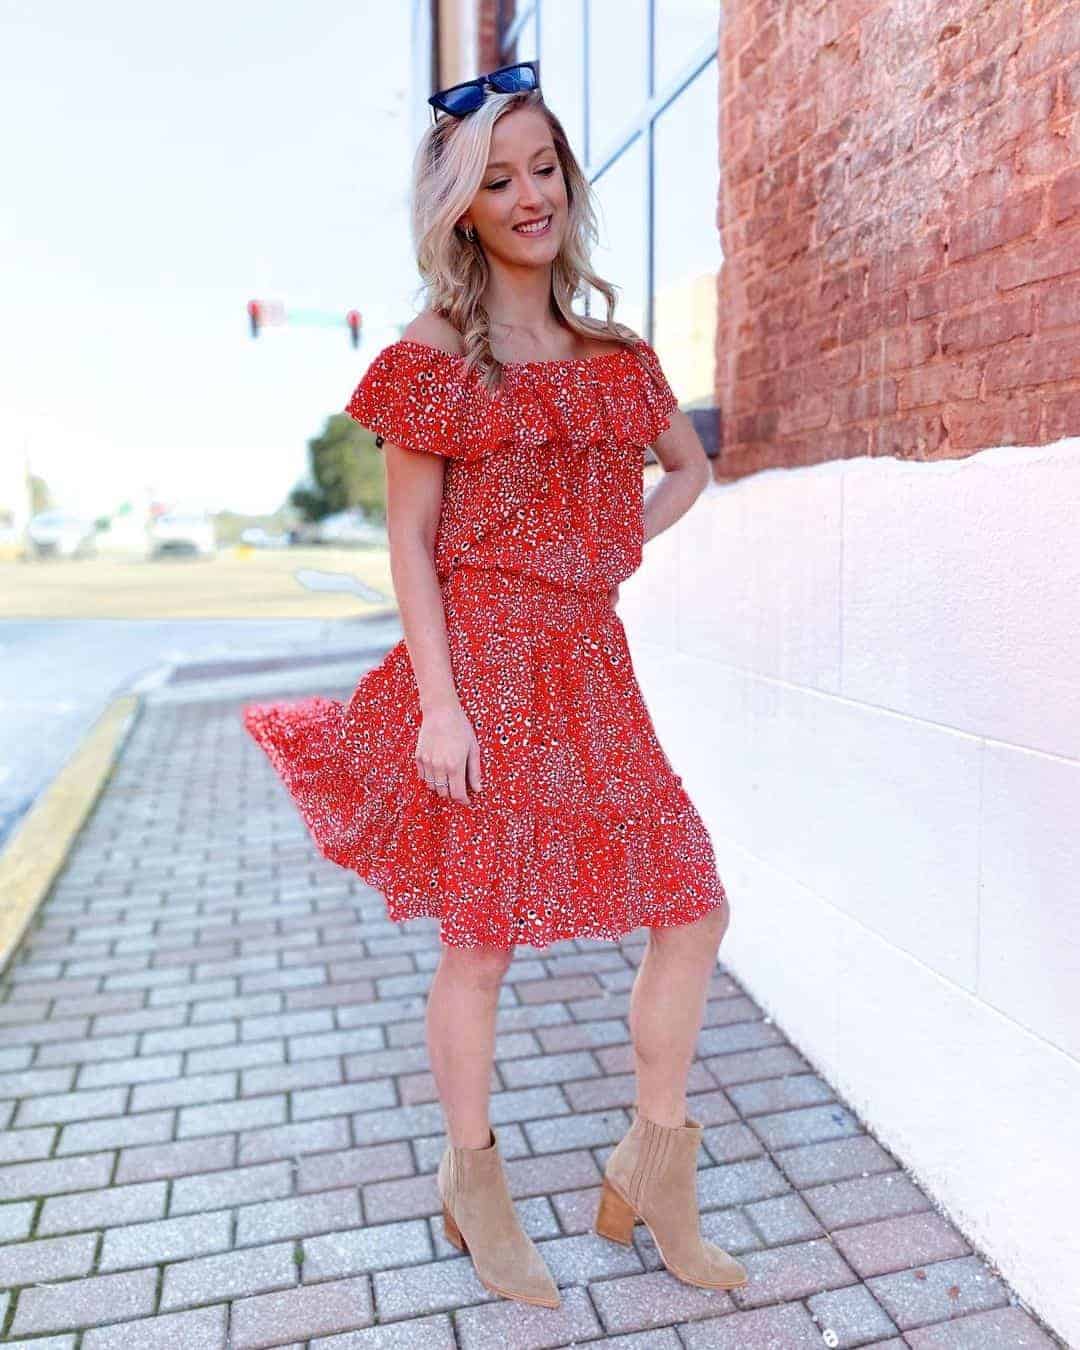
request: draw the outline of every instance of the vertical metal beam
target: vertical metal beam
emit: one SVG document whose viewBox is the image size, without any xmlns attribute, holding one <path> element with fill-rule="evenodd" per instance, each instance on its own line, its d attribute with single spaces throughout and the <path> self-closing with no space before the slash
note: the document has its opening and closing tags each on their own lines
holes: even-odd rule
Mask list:
<svg viewBox="0 0 1080 1350">
<path fill-rule="evenodd" d="M 643 318 L 644 336 L 651 345 L 654 338 L 655 240 L 655 117 L 648 117 L 645 127 L 645 210 L 644 249 L 645 302 Z M 651 107 L 655 94 L 655 0 L 646 0 L 646 78 L 647 102 Z"/>
<path fill-rule="evenodd" d="M 582 8 L 583 28 L 582 40 L 583 60 L 582 72 L 583 76 L 582 102 L 583 110 L 583 141 L 581 162 L 585 165 L 590 165 L 592 158 L 592 153 L 590 129 L 590 80 L 589 76 L 590 58 L 591 0 L 583 0 Z"/>
</svg>

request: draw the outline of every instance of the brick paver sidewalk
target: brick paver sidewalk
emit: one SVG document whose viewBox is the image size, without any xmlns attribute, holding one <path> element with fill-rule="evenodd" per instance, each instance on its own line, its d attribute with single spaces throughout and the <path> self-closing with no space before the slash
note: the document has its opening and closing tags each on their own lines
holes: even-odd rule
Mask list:
<svg viewBox="0 0 1080 1350">
<path fill-rule="evenodd" d="M 628 1123 L 634 1089 L 626 1007 L 645 931 L 618 945 L 592 941 L 519 951 L 503 989 L 491 1107 L 520 1214 L 564 1292 L 561 1310 L 534 1309 L 489 1295 L 443 1236 L 434 1173 L 445 1139 L 424 1045 L 423 1002 L 438 950 L 434 921 L 391 926 L 379 895 L 318 856 L 269 764 L 243 732 L 235 702 L 147 706 L 106 792 L 5 982 L 0 1005 L 0 1273 L 0 1328 L 11 1343 L 102 1350 L 212 1350 L 253 1347 L 506 1350 L 575 1345 L 732 1350 L 834 1346 L 1029 1348 L 1060 1344 L 1040 1330 L 990 1269 L 729 975 L 717 968 L 691 1083 L 691 1111 L 707 1125 L 699 1188 L 705 1232 L 745 1262 L 751 1284 L 731 1293 L 693 1289 L 666 1273 L 642 1224 L 629 1250 L 591 1234 L 603 1163 Z"/>
</svg>

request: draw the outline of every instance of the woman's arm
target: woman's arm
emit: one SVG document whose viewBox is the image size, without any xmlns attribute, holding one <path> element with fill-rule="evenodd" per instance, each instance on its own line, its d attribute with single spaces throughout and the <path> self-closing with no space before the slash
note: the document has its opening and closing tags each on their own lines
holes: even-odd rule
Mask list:
<svg viewBox="0 0 1080 1350">
<path fill-rule="evenodd" d="M 475 792 L 481 789 L 479 748 L 472 728 L 460 704 L 453 677 L 442 597 L 434 562 L 434 545 L 442 503 L 445 460 L 394 445 L 384 441 L 387 487 L 387 522 L 391 571 L 406 643 L 418 688 L 423 719 L 415 755 L 418 775 L 441 796 L 468 804 L 467 779 Z"/>
<path fill-rule="evenodd" d="M 456 706 L 458 701 L 453 682 L 443 606 L 434 564 L 434 544 L 441 511 L 446 460 L 438 455 L 419 454 L 386 441 L 387 520 L 392 574 L 407 644 L 420 693 L 423 711 Z M 461 345 L 459 337 L 446 320 L 426 310 L 408 323 L 402 337 L 451 353 Z"/>
<path fill-rule="evenodd" d="M 703 444 L 690 418 L 679 408 L 672 412 L 668 427 L 653 443 L 653 449 L 664 470 L 662 478 L 646 495 L 644 505 L 644 538 L 646 542 L 672 525 L 687 511 L 711 480 L 711 470 Z"/>
<path fill-rule="evenodd" d="M 434 544 L 442 501 L 445 460 L 407 450 L 388 441 L 384 444 L 387 490 L 387 529 L 390 552 L 390 567 L 405 637 L 424 711 L 457 702 L 450 661 L 444 610 L 434 563 Z"/>
</svg>

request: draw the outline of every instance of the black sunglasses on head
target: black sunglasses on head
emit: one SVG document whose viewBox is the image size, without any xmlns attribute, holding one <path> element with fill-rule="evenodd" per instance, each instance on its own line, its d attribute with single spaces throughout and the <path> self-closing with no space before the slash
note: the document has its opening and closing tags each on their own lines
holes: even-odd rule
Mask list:
<svg viewBox="0 0 1080 1350">
<path fill-rule="evenodd" d="M 510 93 L 540 89 L 539 60 L 532 60 L 503 67 L 465 82 L 434 93 L 427 101 L 433 107 L 433 122 L 437 122 L 439 111 L 460 118 L 480 107 L 486 97 L 488 87 L 498 93 Z"/>
</svg>

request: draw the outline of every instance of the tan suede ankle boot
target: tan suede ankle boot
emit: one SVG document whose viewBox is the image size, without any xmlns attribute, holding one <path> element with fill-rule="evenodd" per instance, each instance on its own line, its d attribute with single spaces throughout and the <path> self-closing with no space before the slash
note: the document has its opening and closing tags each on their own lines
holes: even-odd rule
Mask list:
<svg viewBox="0 0 1080 1350">
<path fill-rule="evenodd" d="M 561 1304 L 559 1291 L 535 1245 L 522 1228 L 510 1194 L 494 1129 L 487 1148 L 454 1147 L 448 1142 L 437 1171 L 437 1184 L 442 1201 L 445 1237 L 456 1247 L 471 1256 L 478 1280 L 493 1293 L 530 1304 L 556 1308 Z"/>
<path fill-rule="evenodd" d="M 731 1289 L 749 1283 L 746 1269 L 718 1245 L 701 1238 L 696 1174 L 697 1154 L 703 1131 L 703 1125 L 687 1116 L 682 1127 L 667 1127 L 640 1115 L 636 1108 L 631 1127 L 616 1146 L 606 1164 L 595 1230 L 599 1235 L 630 1246 L 635 1219 L 640 1218 L 650 1230 L 665 1268 L 684 1282 L 701 1287 Z"/>
</svg>

